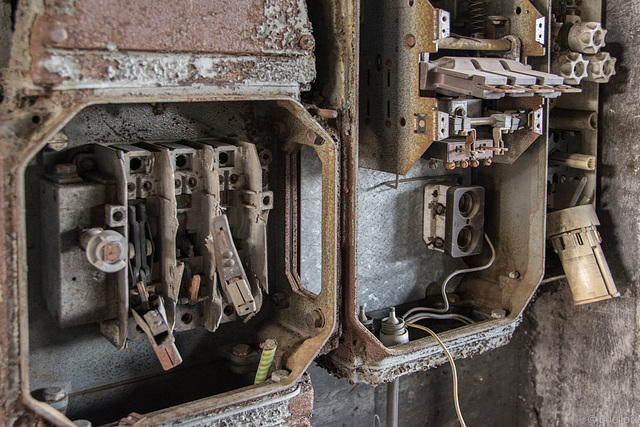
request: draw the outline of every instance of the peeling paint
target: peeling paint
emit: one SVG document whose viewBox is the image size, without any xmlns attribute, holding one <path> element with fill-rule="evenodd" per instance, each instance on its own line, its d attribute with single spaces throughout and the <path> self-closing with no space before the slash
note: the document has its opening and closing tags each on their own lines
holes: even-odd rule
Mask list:
<svg viewBox="0 0 640 427">
<path fill-rule="evenodd" d="M 265 0 L 264 5 L 264 15 L 266 19 L 262 24 L 256 27 L 256 33 L 250 37 L 256 41 L 264 41 L 265 47 L 264 52 L 276 53 L 296 51 L 300 51 L 297 45 L 298 38 L 304 34 L 311 34 L 311 30 L 309 22 L 306 15 L 306 8 L 303 0 L 292 0 L 288 1 L 276 0 Z"/>
<path fill-rule="evenodd" d="M 80 65 L 76 62 L 67 60 L 67 58 L 58 56 L 51 56 L 45 60 L 43 64 L 44 68 L 49 72 L 57 74 L 62 77 L 68 79 L 75 80 L 79 79 L 80 75 Z"/>
<path fill-rule="evenodd" d="M 355 355 L 353 361 L 348 362 L 330 354 L 320 359 L 320 364 L 331 371 L 336 371 L 352 383 L 365 383 L 376 386 L 382 383 L 391 381 L 400 376 L 433 368 L 446 363 L 447 359 L 439 345 L 433 339 L 425 338 L 432 341 L 419 350 L 405 355 L 387 357 L 379 361 L 368 360 L 367 355 Z M 496 348 L 506 345 L 510 340 L 514 331 L 521 321 L 520 317 L 518 320 L 506 325 L 499 326 L 479 333 L 473 334 L 450 340 L 443 340 L 454 359 L 463 359 Z"/>
<path fill-rule="evenodd" d="M 91 53 L 73 53 L 55 51 L 42 63 L 47 71 L 67 80 L 57 88 L 120 86 L 159 86 L 201 82 L 226 84 L 235 83 L 247 84 L 264 83 L 274 83 L 278 85 L 285 83 L 307 84 L 315 79 L 315 59 L 312 55 L 304 56 L 275 57 L 259 56 L 210 56 L 143 54 L 127 52 L 115 52 L 104 55 L 95 55 Z M 101 73 L 94 68 L 90 70 L 83 66 L 84 62 L 95 66 L 96 60 L 105 67 L 103 79 L 98 78 Z"/>
</svg>

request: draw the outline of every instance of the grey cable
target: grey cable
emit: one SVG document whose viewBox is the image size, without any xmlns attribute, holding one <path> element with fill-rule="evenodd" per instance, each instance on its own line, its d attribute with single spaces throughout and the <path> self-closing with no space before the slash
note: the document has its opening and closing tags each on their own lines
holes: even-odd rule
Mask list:
<svg viewBox="0 0 640 427">
<path fill-rule="evenodd" d="M 406 324 L 411 324 L 424 319 L 433 319 L 431 318 L 440 319 L 453 319 L 458 320 L 466 324 L 472 324 L 475 322 L 468 317 L 463 315 L 452 313 L 447 314 L 425 313 L 418 313 L 404 319 Z"/>
<path fill-rule="evenodd" d="M 450 308 L 448 298 L 447 299 L 446 287 L 450 280 L 457 275 L 467 273 L 480 271 L 490 268 L 494 261 L 495 261 L 496 255 L 495 249 L 491 241 L 486 233 L 484 233 L 484 237 L 490 247 L 492 254 L 490 260 L 485 264 L 481 266 L 456 270 L 447 276 L 443 282 L 441 288 L 441 292 L 445 307 L 441 309 L 425 307 L 416 307 L 409 310 L 403 315 L 405 319 L 412 314 L 421 311 L 432 313 L 440 313 L 444 314 L 448 312 Z"/>
</svg>

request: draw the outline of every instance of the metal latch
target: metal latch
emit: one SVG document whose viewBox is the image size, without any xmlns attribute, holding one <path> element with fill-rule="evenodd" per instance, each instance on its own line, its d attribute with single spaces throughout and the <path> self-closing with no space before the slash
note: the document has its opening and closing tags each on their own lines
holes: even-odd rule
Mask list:
<svg viewBox="0 0 640 427">
<path fill-rule="evenodd" d="M 224 293 L 234 306 L 238 315 L 242 317 L 248 315 L 252 315 L 257 311 L 255 301 L 250 288 L 249 283 L 238 254 L 230 231 L 228 220 L 226 215 L 222 215 L 213 219 L 212 227 L 213 235 L 208 237 L 206 244 L 209 249 L 213 246 L 213 252 L 215 256 L 217 264 L 217 269 L 222 287 Z M 247 320 L 252 316 L 244 318 Z"/>
<path fill-rule="evenodd" d="M 137 324 L 148 337 L 158 358 L 164 370 L 169 370 L 182 363 L 182 358 L 176 346 L 174 337 L 169 327 L 163 301 L 160 296 L 155 295 L 151 296 L 147 296 L 149 304 L 149 310 L 139 312 L 134 309 L 130 310 Z"/>
</svg>

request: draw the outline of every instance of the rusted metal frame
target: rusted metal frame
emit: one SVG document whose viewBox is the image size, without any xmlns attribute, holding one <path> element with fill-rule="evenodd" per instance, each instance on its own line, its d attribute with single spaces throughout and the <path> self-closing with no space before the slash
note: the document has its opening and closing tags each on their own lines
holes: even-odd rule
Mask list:
<svg viewBox="0 0 640 427">
<path fill-rule="evenodd" d="M 448 136 L 448 126 L 442 128 L 427 125 L 439 121 L 436 99 L 421 97 L 419 89 L 420 67 L 420 53 L 437 52 L 437 39 L 441 37 L 439 21 L 442 11 L 433 7 L 428 1 L 411 3 L 395 3 L 383 2 L 383 14 L 394 15 L 396 19 L 384 18 L 385 41 L 381 48 L 379 69 L 387 74 L 386 82 L 379 86 L 372 85 L 367 91 L 373 93 L 375 98 L 370 99 L 372 111 L 387 111 L 369 120 L 360 120 L 361 126 L 365 130 L 360 132 L 360 166 L 405 175 L 432 143 Z M 378 126 L 375 130 L 373 120 L 384 120 L 384 126 Z M 360 85 L 361 99 L 367 96 L 362 93 L 365 86 Z M 425 121 L 424 128 L 418 124 L 422 117 Z M 376 63 L 376 58 L 368 58 L 370 63 Z M 408 45 L 407 38 L 411 38 L 412 42 Z M 378 92 L 381 88 L 382 96 Z"/>
<path fill-rule="evenodd" d="M 544 239 L 545 203 L 538 203 L 546 198 L 546 139 L 542 139 L 525 153 L 525 158 L 521 160 L 534 169 L 525 174 L 521 174 L 511 166 L 498 165 L 492 170 L 482 170 L 488 180 L 497 174 L 506 191 L 493 190 L 501 198 L 493 202 L 494 207 L 504 205 L 506 201 L 511 199 L 509 221 L 499 220 L 494 214 L 491 226 L 494 230 L 500 226 L 509 227 L 509 231 L 501 234 L 502 245 L 497 241 L 497 260 L 492 268 L 476 275 L 465 278 L 458 289 L 482 289 L 481 294 L 498 293 L 501 299 L 506 294 L 510 295 L 510 314 L 505 318 L 479 323 L 444 332 L 440 335 L 449 345 L 455 358 L 466 357 L 506 343 L 520 320 L 524 309 L 535 291 L 544 271 Z M 344 342 L 354 343 L 350 350 L 334 354 L 335 365 L 345 370 L 345 374 L 353 380 L 360 373 L 369 379 L 364 382 L 390 380 L 402 373 L 413 372 L 435 366 L 431 360 L 433 352 L 440 352 L 431 336 L 417 339 L 396 348 L 386 349 L 361 326 L 350 330 L 351 336 Z M 515 173 L 521 181 L 530 181 L 533 190 L 529 215 L 530 224 L 525 235 L 512 231 L 520 227 L 517 194 L 522 191 L 521 186 L 509 181 Z M 528 242 L 527 247 L 519 249 L 517 260 L 508 255 L 522 239 Z M 515 263 L 522 276 L 515 280 L 504 276 L 513 267 Z M 348 319 L 353 323 L 358 323 L 357 319 Z"/>
<path fill-rule="evenodd" d="M 279 383 L 264 384 L 260 386 L 248 386 L 254 389 L 268 389 L 266 396 L 254 396 L 240 403 L 233 392 L 222 393 L 210 399 L 202 399 L 175 407 L 153 412 L 146 415 L 147 419 L 138 425 L 142 427 L 162 425 L 178 422 L 190 425 L 200 425 L 205 421 L 208 426 L 211 421 L 220 422 L 235 415 L 257 410 L 269 405 L 292 400 L 300 395 L 304 390 L 304 382 L 309 381 L 305 374 L 301 382 L 294 383 L 282 388 Z M 217 399 L 217 405 L 210 407 L 211 399 Z"/>
<path fill-rule="evenodd" d="M 406 345 L 401 351 L 395 350 L 390 351 L 382 346 L 376 338 L 357 320 L 357 199 L 359 146 L 357 140 L 345 139 L 345 155 L 344 188 L 349 190 L 342 193 L 344 210 L 343 221 L 344 226 L 343 243 L 343 269 L 345 281 L 343 312 L 345 331 L 343 343 L 338 349 L 328 356 L 333 361 L 332 365 L 351 381 L 377 383 L 390 380 L 400 374 L 424 370 L 445 362 L 444 356 L 437 364 L 435 357 L 426 355 L 414 357 L 412 362 L 408 362 L 414 352 L 435 351 L 435 341 L 426 338 L 417 340 Z M 463 335 L 470 337 L 480 335 L 475 344 L 463 346 L 456 345 L 453 352 L 456 358 L 465 357 L 473 353 L 478 353 L 490 348 L 506 344 L 519 321 L 521 311 L 535 290 L 536 277 L 534 273 L 527 281 L 531 284 L 516 292 L 521 294 L 520 303 L 524 301 L 524 305 L 519 306 L 508 318 L 468 327 Z M 444 333 L 445 338 L 459 336 L 459 331 Z M 383 374 L 364 377 L 376 370 L 377 365 Z M 487 345 L 487 341 L 500 340 L 494 345 Z M 495 334 L 495 338 L 488 338 L 488 334 Z M 425 52 L 429 49 L 420 49 Z"/>
<path fill-rule="evenodd" d="M 13 360 L 19 360 L 18 369 L 20 378 L 18 387 L 21 393 L 21 404 L 38 415 L 58 425 L 74 426 L 67 418 L 47 405 L 36 400 L 30 394 L 28 368 L 28 311 L 26 269 L 26 232 L 23 214 L 24 201 L 24 171 L 31 158 L 36 155 L 51 137 L 56 133 L 82 109 L 94 104 L 123 103 L 167 102 L 276 101 L 321 136 L 324 145 L 316 149 L 323 165 L 323 223 L 327 221 L 322 234 L 323 258 L 323 290 L 314 303 L 324 308 L 325 324 L 321 332 L 303 342 L 289 358 L 290 364 L 296 368 L 287 379 L 279 383 L 251 390 L 247 398 L 259 398 L 292 385 L 297 381 L 332 332 L 335 321 L 335 286 L 337 275 L 336 264 L 337 240 L 337 180 L 338 174 L 337 147 L 325 130 L 310 116 L 299 102 L 288 96 L 275 97 L 218 95 L 189 97 L 166 94 L 161 90 L 155 96 L 139 97 L 112 97 L 96 95 L 93 91 L 80 92 L 73 95 L 53 93 L 63 99 L 45 115 L 41 109 L 36 112 L 45 116 L 42 122 L 32 127 L 32 132 L 17 139 L 3 141 L 6 167 L 10 172 L 4 175 L 5 191 L 4 225 L 6 235 L 15 236 L 14 243 L 6 258 L 5 280 L 0 281 L 3 294 L 9 296 L 16 290 L 16 299 L 5 299 L 7 308 L 16 310 L 19 318 L 18 330 L 19 350 L 15 348 Z M 220 396 L 214 396 L 197 402 L 206 402 L 206 408 L 222 408 L 215 404 Z M 245 388 L 223 394 L 233 395 L 232 399 L 237 402 L 238 394 L 248 392 Z M 19 119 L 24 120 L 29 119 L 33 113 L 25 111 Z M 7 408 L 19 402 L 3 402 Z M 65 103 L 68 108 L 63 110 L 58 106 Z M 171 407 L 169 413 L 177 410 Z M 4 364 L 8 366 L 8 359 Z"/>
<path fill-rule="evenodd" d="M 97 1 L 89 0 L 69 5 L 59 5 L 54 2 L 40 2 L 19 8 L 29 17 L 21 19 L 20 30 L 26 32 L 22 39 L 27 41 L 31 58 L 31 77 L 34 83 L 61 88 L 113 87 L 123 83 L 128 87 L 133 79 L 139 84 L 148 74 L 163 84 L 175 84 L 177 79 L 187 83 L 240 83 L 248 79 L 267 81 L 273 80 L 273 76 L 261 77 L 261 64 L 269 63 L 273 67 L 280 67 L 283 75 L 299 72 L 295 78 L 305 85 L 315 78 L 314 57 L 311 52 L 315 44 L 305 4 L 292 0 L 278 0 L 282 12 L 275 11 L 268 2 L 260 0 L 239 0 L 239 7 L 229 8 L 222 3 L 197 0 L 182 8 L 175 8 L 170 1 L 162 0 L 151 10 L 142 3 L 119 0 Z M 128 20 L 121 20 L 122 10 L 129 10 Z M 156 24 L 153 29 L 141 24 L 147 20 Z M 190 22 L 185 28 L 183 22 Z"/>
<path fill-rule="evenodd" d="M 512 47 L 511 41 L 507 39 L 482 39 L 466 38 L 448 37 L 438 41 L 438 49 L 465 50 L 490 51 L 509 51 Z"/>
<path fill-rule="evenodd" d="M 510 12 L 505 15 L 510 18 L 511 26 L 511 31 L 512 35 L 516 36 L 522 41 L 522 57 L 525 58 L 531 56 L 545 56 L 545 45 L 536 41 L 536 20 L 543 17 L 529 0 L 516 0 L 508 6 Z M 545 28 L 545 34 L 547 29 Z"/>
<path fill-rule="evenodd" d="M 333 331 L 336 319 L 336 306 L 337 258 L 338 185 L 339 181 L 338 145 L 327 132 L 306 110 L 302 105 L 296 102 L 277 102 L 299 120 L 299 124 L 312 131 L 317 135 L 316 144 L 309 143 L 305 144 L 314 148 L 322 164 L 322 248 L 321 271 L 322 289 L 312 302 L 316 307 L 324 307 L 324 326 L 317 334 L 301 343 L 296 352 L 289 357 L 288 364 L 292 371 L 290 376 L 289 383 L 304 372 L 319 349 L 327 340 Z M 312 357 L 305 360 L 301 359 L 302 355 L 312 353 Z M 301 298 L 310 302 L 308 298 Z"/>
<path fill-rule="evenodd" d="M 19 325 L 17 329 L 19 344 L 19 350 L 12 351 L 14 360 L 19 359 L 19 376 L 20 402 L 4 402 L 3 407 L 20 404 L 32 410 L 35 414 L 59 425 L 74 426 L 69 420 L 50 406 L 36 400 L 30 396 L 29 381 L 28 350 L 28 306 L 26 240 L 26 225 L 24 219 L 25 198 L 24 193 L 24 171 L 28 163 L 52 136 L 70 120 L 83 106 L 75 105 L 65 113 L 59 110 L 50 112 L 41 126 L 36 126 L 33 132 L 24 136 L 19 139 L 0 141 L 4 145 L 3 152 L 11 155 L 5 158 L 5 171 L 3 175 L 5 203 L 4 227 L 6 236 L 12 236 L 15 241 L 6 255 L 6 267 L 4 280 L 0 280 L 3 295 L 10 296 L 14 295 L 16 299 L 5 299 L 9 313 L 13 312 L 17 315 L 11 319 L 13 324 L 18 319 Z M 23 143 L 24 147 L 19 147 L 18 143 Z M 5 247 L 9 241 L 5 238 Z M 7 331 L 16 329 L 7 327 Z"/>
<path fill-rule="evenodd" d="M 411 342 L 417 344 L 412 351 L 405 354 L 395 354 L 375 359 L 363 359 L 366 350 L 351 353 L 352 359 L 339 356 L 334 352 L 328 356 L 332 362 L 332 367 L 353 383 L 367 383 L 375 386 L 385 382 L 389 382 L 402 375 L 423 371 L 447 363 L 447 359 L 436 341 L 430 337 L 425 337 Z M 515 320 L 498 320 L 494 321 L 491 328 L 473 329 L 462 335 L 454 335 L 451 330 L 438 334 L 450 351 L 454 359 L 466 358 L 508 343 L 515 329 L 520 322 L 520 317 Z M 490 345 L 486 343 L 492 341 Z"/>
<path fill-rule="evenodd" d="M 300 258 L 299 247 L 300 206 L 300 178 L 299 174 L 300 160 L 300 152 L 301 146 L 298 144 L 293 144 L 286 153 L 285 168 L 285 274 L 290 285 L 293 291 L 300 293 L 309 298 L 315 298 L 316 295 L 305 288 L 301 280 L 299 273 Z"/>
</svg>

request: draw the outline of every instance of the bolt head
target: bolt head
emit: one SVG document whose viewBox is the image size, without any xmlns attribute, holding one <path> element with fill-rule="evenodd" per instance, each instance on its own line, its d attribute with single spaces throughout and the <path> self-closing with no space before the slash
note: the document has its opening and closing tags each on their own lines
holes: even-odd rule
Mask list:
<svg viewBox="0 0 640 427">
<path fill-rule="evenodd" d="M 323 312 L 319 309 L 315 309 L 313 312 L 307 313 L 305 317 L 305 321 L 309 327 L 320 328 L 324 326 L 325 322 Z"/>
<path fill-rule="evenodd" d="M 516 270 L 509 272 L 509 278 L 513 279 L 517 279 L 520 278 L 520 273 Z"/>
<path fill-rule="evenodd" d="M 279 382 L 286 379 L 289 375 L 289 371 L 285 370 L 277 370 L 273 372 L 271 376 L 271 380 L 274 382 Z"/>
<path fill-rule="evenodd" d="M 43 390 L 43 395 L 45 402 L 49 403 L 53 403 L 58 402 L 62 400 L 67 396 L 64 387 L 50 387 Z"/>
<path fill-rule="evenodd" d="M 57 26 L 54 26 L 47 34 L 49 42 L 54 44 L 61 43 L 68 39 L 68 34 L 65 28 Z"/>
<path fill-rule="evenodd" d="M 232 350 L 232 354 L 240 357 L 249 355 L 250 351 L 250 346 L 246 344 L 238 344 L 233 346 Z"/>
<path fill-rule="evenodd" d="M 506 316 L 506 311 L 501 309 L 493 309 L 491 312 L 491 318 L 505 318 Z"/>
<path fill-rule="evenodd" d="M 75 164 L 71 163 L 64 163 L 62 164 L 58 164 L 54 165 L 53 169 L 53 173 L 58 176 L 73 175 L 77 174 L 77 170 Z"/>
</svg>

